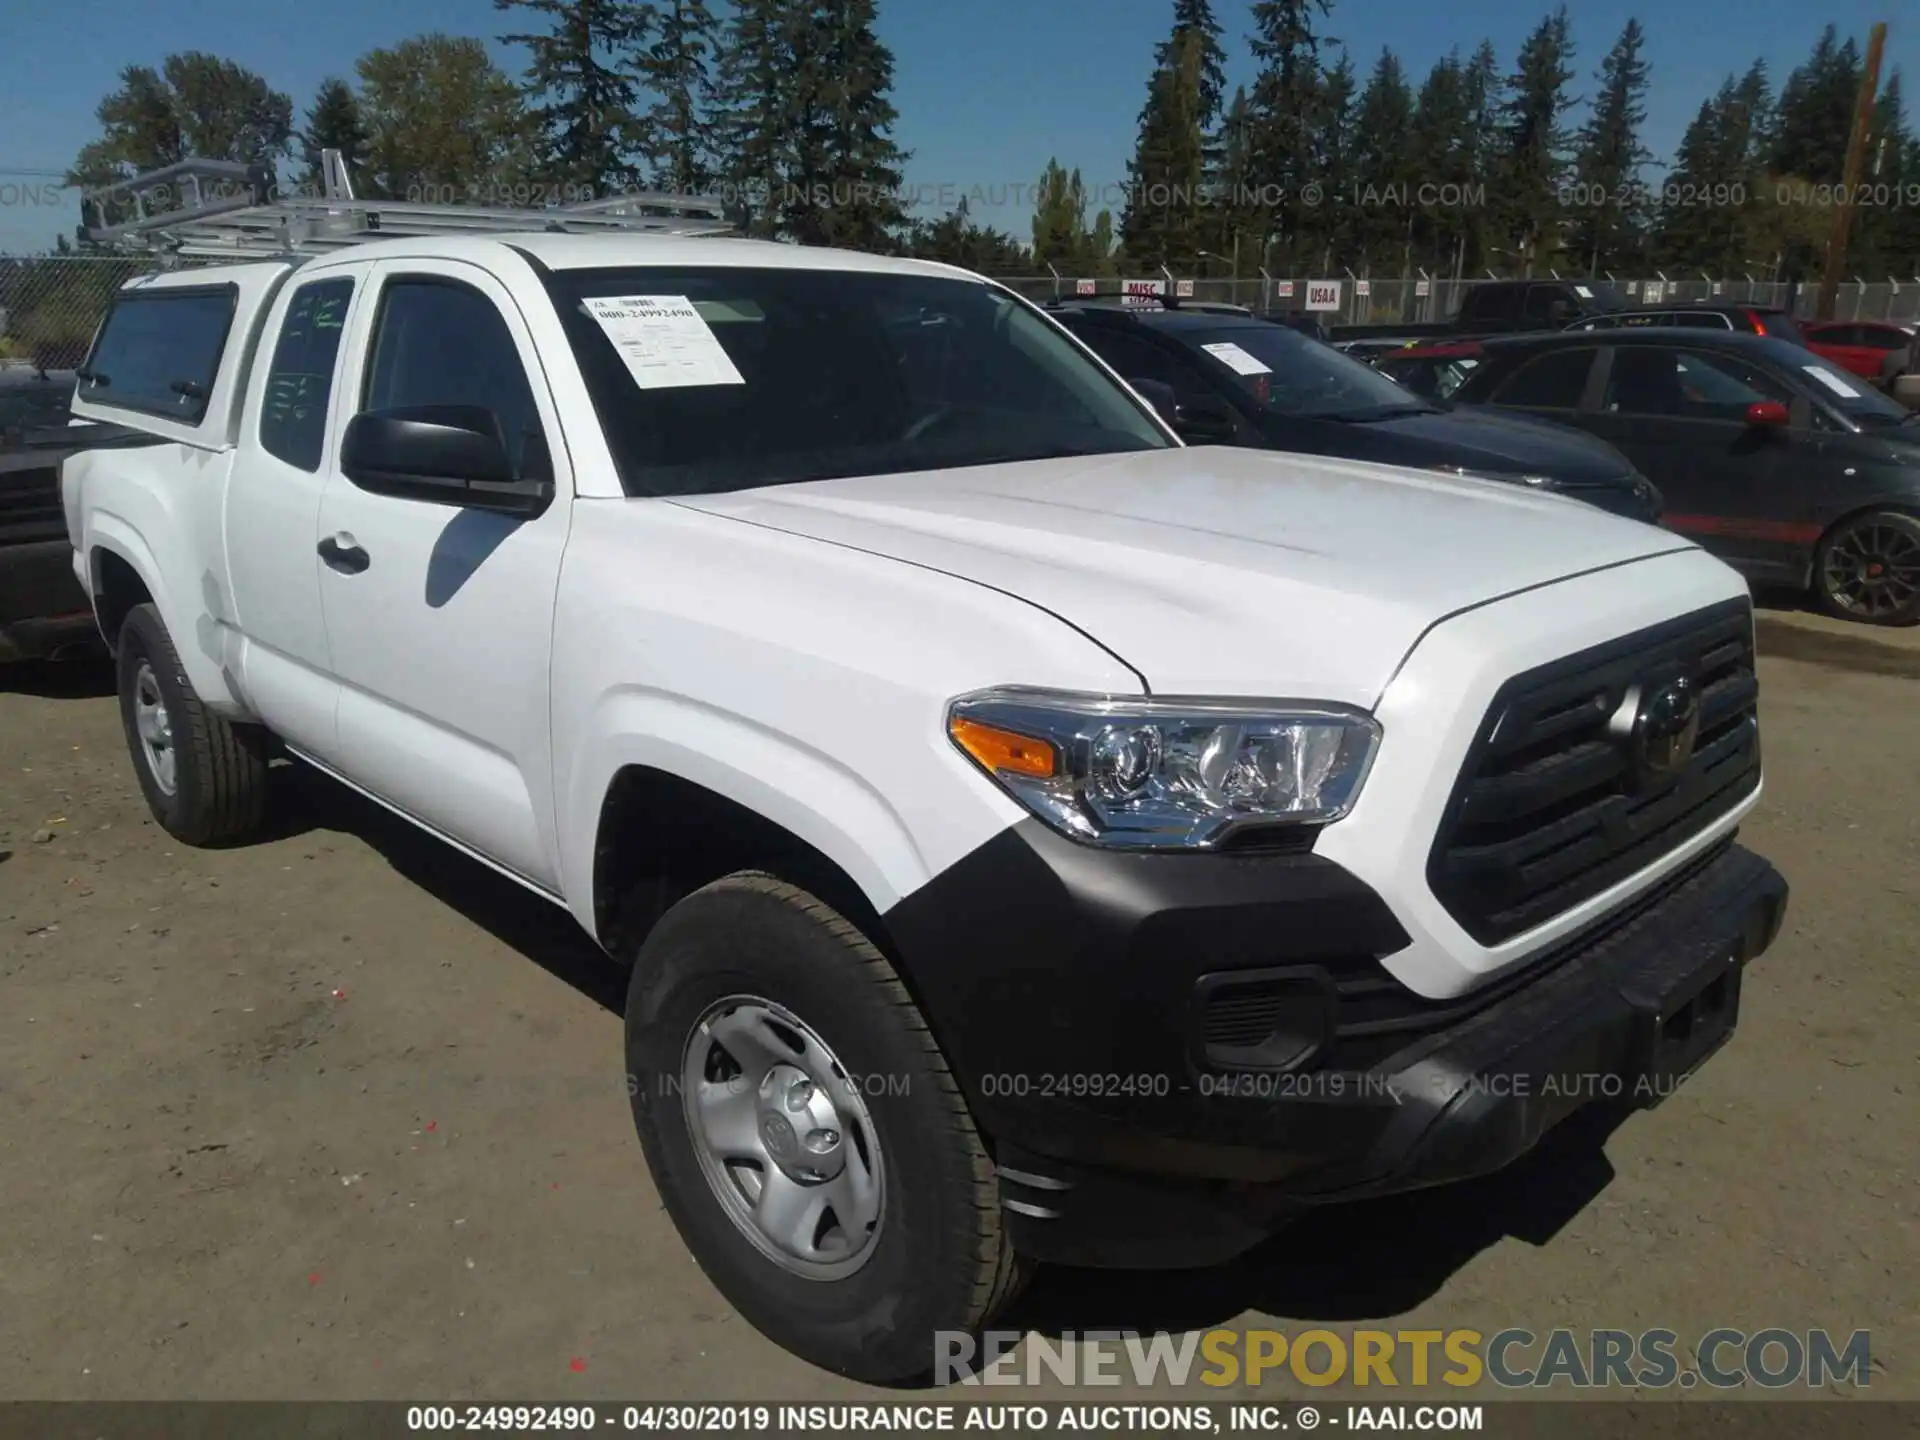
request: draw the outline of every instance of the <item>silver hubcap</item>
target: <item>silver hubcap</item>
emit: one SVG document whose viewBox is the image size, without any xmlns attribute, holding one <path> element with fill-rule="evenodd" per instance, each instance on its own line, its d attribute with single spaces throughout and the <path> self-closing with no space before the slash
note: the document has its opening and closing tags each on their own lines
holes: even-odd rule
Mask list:
<svg viewBox="0 0 1920 1440">
<path fill-rule="evenodd" d="M 790 1273 L 823 1280 L 843 1278 L 870 1259 L 884 1214 L 884 1172 L 878 1137 L 859 1087 L 816 1033 L 784 1008 L 754 997 L 734 996 L 711 1005 L 689 1035 L 683 1066 L 682 1098 L 689 1133 L 707 1180 L 726 1213 L 757 1249 Z"/>
<path fill-rule="evenodd" d="M 173 795 L 176 785 L 176 753 L 174 748 L 170 715 L 151 666 L 143 661 L 136 675 L 134 683 L 134 717 L 147 768 L 155 783 L 164 794 Z"/>
</svg>

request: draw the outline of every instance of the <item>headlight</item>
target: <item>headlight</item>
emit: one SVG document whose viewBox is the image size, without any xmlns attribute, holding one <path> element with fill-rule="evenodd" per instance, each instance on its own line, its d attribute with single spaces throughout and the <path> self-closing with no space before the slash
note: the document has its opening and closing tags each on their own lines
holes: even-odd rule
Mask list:
<svg viewBox="0 0 1920 1440">
<path fill-rule="evenodd" d="M 1459 477 L 1494 481 L 1512 484 L 1516 483 L 1538 488 L 1550 487 L 1555 483 L 1551 477 L 1540 475 L 1485 471 L 1454 465 L 1442 464 L 1431 467 L 1438 472 Z"/>
<path fill-rule="evenodd" d="M 982 691 L 950 705 L 947 732 L 959 749 L 1039 817 L 1075 839 L 1118 848 L 1208 848 L 1249 827 L 1326 825 L 1347 813 L 1357 797 L 1381 735 L 1377 722 L 1359 710 L 1287 702 L 1094 696 L 1015 687 Z"/>
</svg>

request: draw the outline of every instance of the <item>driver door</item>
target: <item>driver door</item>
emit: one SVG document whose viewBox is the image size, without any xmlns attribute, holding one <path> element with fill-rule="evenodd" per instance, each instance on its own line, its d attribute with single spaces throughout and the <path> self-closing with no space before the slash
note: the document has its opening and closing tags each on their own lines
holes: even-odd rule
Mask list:
<svg viewBox="0 0 1920 1440">
<path fill-rule="evenodd" d="M 492 863 L 544 890 L 557 890 L 548 705 L 550 640 L 559 570 L 570 521 L 573 486 L 556 411 L 524 319 L 508 291 L 483 270 L 455 261 L 406 259 L 376 266 L 351 339 L 319 525 L 320 584 L 327 638 L 338 682 L 337 749 L 345 778 Z M 434 405 L 484 406 L 495 414 L 510 457 L 551 467 L 556 499 L 532 519 L 361 489 L 337 465 L 345 426 L 359 412 Z"/>
</svg>

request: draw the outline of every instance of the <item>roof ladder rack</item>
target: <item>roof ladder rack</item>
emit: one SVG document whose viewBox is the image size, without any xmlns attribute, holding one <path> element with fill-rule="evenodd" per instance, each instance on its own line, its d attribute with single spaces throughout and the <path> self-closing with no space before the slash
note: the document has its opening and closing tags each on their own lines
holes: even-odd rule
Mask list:
<svg viewBox="0 0 1920 1440">
<path fill-rule="evenodd" d="M 488 207 L 356 198 L 348 169 L 337 150 L 321 151 L 322 196 L 282 196 L 270 168 L 193 158 L 88 192 L 82 202 L 89 240 L 106 248 L 187 258 L 265 259 L 318 254 L 374 239 L 428 236 L 465 236 L 536 231 L 694 236 L 725 234 L 732 230 L 720 199 L 640 191 L 574 205 L 542 208 Z"/>
</svg>

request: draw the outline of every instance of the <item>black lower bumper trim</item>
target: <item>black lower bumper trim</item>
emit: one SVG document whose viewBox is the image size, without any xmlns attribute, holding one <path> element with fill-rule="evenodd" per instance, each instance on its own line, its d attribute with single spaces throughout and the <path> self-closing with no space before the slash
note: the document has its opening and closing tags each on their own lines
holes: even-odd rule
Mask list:
<svg viewBox="0 0 1920 1440">
<path fill-rule="evenodd" d="M 1100 959 L 1109 967 L 1105 986 L 1079 991 L 1082 946 L 1051 953 L 979 951 L 974 980 L 989 995 L 1017 962 L 1030 1014 L 1002 1008 L 984 1038 L 967 1028 L 948 1041 L 952 1016 L 942 974 L 908 966 L 1003 1166 L 1003 1201 L 1016 1246 L 1044 1260 L 1134 1266 L 1211 1263 L 1238 1254 L 1304 1206 L 1453 1182 L 1503 1169 L 1578 1108 L 1597 1102 L 1655 1105 L 1727 1040 L 1737 1020 L 1743 967 L 1775 939 L 1788 897 L 1783 877 L 1753 853 L 1730 845 L 1685 878 L 1555 954 L 1532 976 L 1497 987 L 1496 999 L 1407 1041 L 1368 1067 L 1212 1071 L 1181 1042 L 1177 1006 L 1145 1012 L 1125 997 L 1264 958 L 1297 961 L 1312 939 L 1299 930 L 1260 951 L 1237 944 L 1242 928 L 1220 914 L 1188 908 L 1134 915 Z M 1337 917 L 1344 871 L 1276 870 L 1246 898 L 1267 919 L 1288 900 L 1273 876 L 1293 874 Z M 1330 924 L 1336 951 L 1360 939 L 1372 894 L 1360 887 L 1345 926 Z M 1094 941 L 1114 922 L 1111 906 L 1088 922 Z M 1022 1020 L 1057 1014 L 1057 1029 L 1037 1031 Z M 1151 943 L 1157 931 L 1179 937 L 1172 952 Z M 1085 993 L 1081 1025 L 1062 1012 Z M 1073 1091 L 1074 1069 L 1100 1084 Z M 979 1068 L 983 1045 L 1000 1069 Z"/>
</svg>

